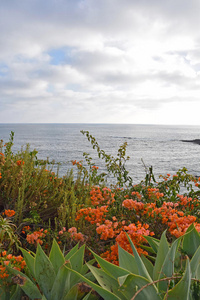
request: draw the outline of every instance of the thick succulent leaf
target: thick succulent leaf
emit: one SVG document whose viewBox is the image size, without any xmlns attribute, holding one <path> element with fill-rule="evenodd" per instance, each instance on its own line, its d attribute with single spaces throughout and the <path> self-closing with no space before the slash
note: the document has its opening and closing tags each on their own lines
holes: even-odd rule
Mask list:
<svg viewBox="0 0 200 300">
<path fill-rule="evenodd" d="M 70 258 L 70 262 L 72 269 L 78 272 L 81 272 L 83 265 L 84 253 L 85 249 L 85 245 L 84 245 L 76 251 Z"/>
<path fill-rule="evenodd" d="M 190 289 L 191 281 L 191 272 L 189 260 L 187 258 L 186 269 L 185 273 L 182 278 L 168 293 L 169 294 L 165 296 L 164 300 L 166 299 L 169 300 L 188 300 L 189 298 Z"/>
<path fill-rule="evenodd" d="M 128 252 L 118 245 L 118 250 L 119 262 L 119 266 L 124 269 L 134 274 L 139 275 L 138 267 L 134 256 Z M 121 274 L 120 276 L 122 276 Z"/>
<path fill-rule="evenodd" d="M 19 282 L 19 285 L 21 288 L 30 299 L 41 299 L 42 297 L 42 296 L 38 288 L 37 287 L 26 275 L 19 271 L 7 266 L 8 271 L 16 276 Z"/>
<path fill-rule="evenodd" d="M 120 286 L 121 284 L 120 290 L 123 291 L 127 299 L 131 299 L 136 293 L 139 290 L 143 287 L 144 287 L 136 297 L 135 299 L 138 300 L 150 299 L 155 300 L 161 300 L 161 299 L 155 286 L 154 284 L 147 286 L 150 282 L 149 280 L 141 276 L 133 274 L 130 274 L 119 278 Z"/>
<path fill-rule="evenodd" d="M 144 237 L 148 242 L 152 249 L 154 253 L 157 253 L 159 246 L 160 240 L 157 239 L 150 236 L 144 236 Z"/>
<path fill-rule="evenodd" d="M 119 286 L 118 281 L 108 274 L 103 270 L 90 265 L 88 265 L 88 266 L 91 271 L 102 288 L 103 288 L 111 292 L 119 297 L 120 297 L 121 300 L 126 300 L 126 297 L 124 297 L 122 292 L 119 292 Z"/>
<path fill-rule="evenodd" d="M 29 252 L 22 248 L 19 249 L 22 251 L 22 252 L 24 259 L 29 270 L 32 276 L 35 277 L 35 271 L 34 267 L 35 261 L 35 257 L 32 256 Z"/>
<path fill-rule="evenodd" d="M 199 246 L 192 258 L 190 262 L 191 271 L 192 275 L 192 278 L 195 278 L 197 275 L 198 268 L 200 267 L 200 246 Z"/>
<path fill-rule="evenodd" d="M 84 275 L 88 272 L 88 268 L 87 264 L 85 264 L 82 266 L 81 273 L 83 275 Z M 94 259 L 91 260 L 87 262 L 87 263 L 91 265 L 93 265 L 94 264 L 96 260 Z"/>
<path fill-rule="evenodd" d="M 58 271 L 61 266 L 65 263 L 65 259 L 60 248 L 55 240 L 54 238 L 51 250 L 49 256 L 49 258 L 54 268 L 55 273 L 57 274 Z"/>
<path fill-rule="evenodd" d="M 130 273 L 129 271 L 124 269 L 109 262 L 99 256 L 93 252 L 92 252 L 95 258 L 102 269 L 109 275 L 113 278 L 117 279 L 119 277 Z"/>
<path fill-rule="evenodd" d="M 148 259 L 147 259 L 142 253 L 141 258 L 148 272 L 151 277 L 152 279 L 153 277 L 153 273 L 154 267 L 151 261 Z M 136 273 L 132 272 L 132 273 L 136 275 Z"/>
<path fill-rule="evenodd" d="M 163 264 L 169 250 L 169 246 L 166 237 L 166 231 L 164 231 L 161 237 L 159 247 L 157 253 L 156 259 L 153 272 L 153 279 L 154 281 L 158 279 L 160 275 Z"/>
<path fill-rule="evenodd" d="M 70 269 L 70 271 L 80 278 L 80 281 L 85 282 L 95 290 L 103 299 L 116 300 L 121 300 L 120 298 L 115 295 L 111 292 L 105 289 L 104 289 L 100 286 L 95 283 L 94 283 L 79 273 L 75 271 Z"/>
<path fill-rule="evenodd" d="M 23 294 L 22 290 L 19 285 L 17 285 L 15 290 L 11 297 L 9 299 L 11 300 L 22 299 Z"/>
<path fill-rule="evenodd" d="M 139 245 L 141 246 L 139 247 L 145 250 L 149 253 L 156 254 L 156 253 L 152 248 L 152 247 L 147 246 L 143 245 Z"/>
<path fill-rule="evenodd" d="M 71 299 L 76 300 L 78 299 L 78 288 L 77 286 L 73 286 L 67 294 L 68 295 L 66 295 L 61 299 L 64 300 L 73 300 Z M 60 300 L 60 298 L 54 298 L 54 299 L 58 299 Z M 53 300 L 53 297 L 52 299 Z"/>
<path fill-rule="evenodd" d="M 170 277 L 173 275 L 174 271 L 174 264 L 176 252 L 180 242 L 181 238 L 181 237 L 177 239 L 172 243 L 171 247 L 168 252 L 165 259 L 160 271 L 159 279 L 166 277 Z M 166 291 L 167 289 L 168 283 L 165 281 L 160 281 L 157 286 L 158 286 L 159 291 Z"/>
<path fill-rule="evenodd" d="M 70 268 L 82 274 L 83 263 L 84 257 L 85 245 L 84 245 L 76 251 L 70 258 Z M 79 278 L 75 273 L 71 273 L 70 278 L 70 284 L 71 288 L 73 286 L 79 282 Z"/>
<path fill-rule="evenodd" d="M 127 233 L 127 235 L 128 239 L 131 245 L 132 250 L 137 264 L 138 268 L 139 275 L 145 278 L 151 282 L 152 282 L 152 279 L 147 270 L 145 266 L 136 249 L 132 241 L 128 235 Z"/>
<path fill-rule="evenodd" d="M 70 270 L 63 265 L 64 266 L 61 266 L 58 272 L 56 277 L 51 291 L 51 295 L 50 299 L 52 300 L 57 299 L 62 300 L 69 291 L 71 289 L 70 282 Z"/>
<path fill-rule="evenodd" d="M 196 275 L 196 279 L 200 280 L 200 263 L 199 266 L 197 268 Z"/>
<path fill-rule="evenodd" d="M 35 276 L 36 280 L 39 285 L 42 292 L 44 293 L 45 297 L 49 299 L 50 298 L 51 290 L 53 286 L 56 276 L 53 266 L 51 262 L 44 252 L 39 244 L 38 243 L 35 260 Z"/>
<path fill-rule="evenodd" d="M 182 247 L 184 252 L 190 257 L 192 257 L 200 245 L 200 235 L 197 231 L 193 224 L 187 229 L 187 230 L 184 236 L 183 237 L 183 243 Z"/>
<path fill-rule="evenodd" d="M 65 261 L 70 259 L 70 258 L 78 249 L 79 244 L 76 244 L 67 254 L 65 257 Z"/>
<path fill-rule="evenodd" d="M 90 292 L 81 300 L 88 300 L 90 298 L 91 292 Z"/>
</svg>

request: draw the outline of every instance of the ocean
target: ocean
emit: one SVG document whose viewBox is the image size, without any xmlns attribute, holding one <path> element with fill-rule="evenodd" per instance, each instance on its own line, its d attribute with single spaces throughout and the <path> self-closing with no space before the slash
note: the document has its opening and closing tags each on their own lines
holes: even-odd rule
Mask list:
<svg viewBox="0 0 200 300">
<path fill-rule="evenodd" d="M 0 138 L 7 142 L 12 130 L 14 133 L 14 141 L 13 152 L 17 152 L 28 143 L 31 150 L 36 149 L 38 152 L 38 159 L 44 159 L 55 160 L 55 162 L 60 162 L 59 175 L 63 176 L 73 167 L 71 161 L 75 160 L 79 161 L 83 160 L 83 152 L 90 153 L 93 158 L 94 164 L 98 166 L 101 171 L 105 170 L 104 162 L 98 159 L 96 152 L 88 141 L 87 138 L 80 133 L 81 130 L 89 131 L 96 139 L 101 149 L 105 150 L 106 153 L 116 156 L 119 146 L 126 142 L 128 143 L 127 150 L 127 155 L 131 157 L 127 164 L 127 169 L 134 182 L 137 183 L 145 178 L 145 170 L 142 159 L 147 167 L 152 166 L 156 180 L 158 180 L 160 174 L 165 175 L 169 173 L 173 175 L 181 168 L 186 167 L 189 173 L 200 177 L 200 145 L 188 142 L 184 142 L 181 140 L 191 140 L 200 138 L 200 126 L 178 126 L 118 124 L 0 124 Z"/>
</svg>

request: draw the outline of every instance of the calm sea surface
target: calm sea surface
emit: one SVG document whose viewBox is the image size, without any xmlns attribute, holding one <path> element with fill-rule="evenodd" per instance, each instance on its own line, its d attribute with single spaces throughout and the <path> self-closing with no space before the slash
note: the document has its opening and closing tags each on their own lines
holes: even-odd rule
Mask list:
<svg viewBox="0 0 200 300">
<path fill-rule="evenodd" d="M 180 141 L 184 140 L 200 139 L 200 126 L 167 126 L 149 125 L 85 124 L 0 124 L 0 138 L 7 142 L 11 131 L 15 132 L 13 151 L 16 152 L 29 143 L 31 150 L 36 149 L 38 152 L 38 158 L 54 160 L 61 163 L 59 171 L 60 176 L 65 175 L 70 168 L 72 168 L 71 160 L 83 160 L 83 152 L 90 153 L 94 159 L 94 163 L 103 171 L 104 167 L 103 160 L 98 160 L 96 154 L 86 137 L 81 134 L 79 130 L 87 130 L 94 136 L 103 150 L 115 156 L 120 145 L 127 141 L 128 145 L 127 152 L 131 159 L 127 162 L 127 168 L 136 184 L 145 177 L 145 171 L 141 158 L 147 167 L 152 165 L 156 180 L 160 174 L 165 175 L 168 173 L 175 174 L 181 167 L 186 167 L 192 175 L 200 176 L 200 145 Z"/>
</svg>

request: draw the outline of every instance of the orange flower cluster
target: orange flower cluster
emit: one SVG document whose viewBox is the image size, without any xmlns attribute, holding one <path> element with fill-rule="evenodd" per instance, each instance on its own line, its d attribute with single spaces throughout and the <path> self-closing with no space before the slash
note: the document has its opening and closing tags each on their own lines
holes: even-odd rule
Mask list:
<svg viewBox="0 0 200 300">
<path fill-rule="evenodd" d="M 96 166 L 92 166 L 92 170 L 98 170 L 98 167 Z"/>
<path fill-rule="evenodd" d="M 164 196 L 164 194 L 159 192 L 159 189 L 155 188 L 148 188 L 147 192 L 149 199 L 154 200 L 155 200 L 155 201 L 160 199 L 160 198 Z"/>
<path fill-rule="evenodd" d="M 47 230 L 39 229 L 41 230 L 35 231 L 31 234 L 28 234 L 26 238 L 27 242 L 30 244 L 36 244 L 36 246 L 38 242 L 41 246 L 43 243 L 44 242 L 40 239 L 43 238 L 46 236 Z"/>
<path fill-rule="evenodd" d="M 195 207 L 199 207 L 200 205 L 200 200 L 198 199 L 193 199 L 190 197 L 188 197 L 181 195 L 178 194 L 177 196 L 180 200 L 177 202 L 182 206 L 182 210 L 186 210 L 187 207 L 189 210 L 193 210 Z"/>
<path fill-rule="evenodd" d="M 169 223 L 168 221 L 169 230 L 171 234 L 178 238 L 179 237 L 183 235 L 184 235 L 188 228 L 193 222 L 195 224 L 196 230 L 200 232 L 200 225 L 199 223 L 195 223 L 196 219 L 196 217 L 194 216 L 189 216 L 191 215 L 185 216 L 180 217 L 177 215 L 181 213 L 179 211 L 178 214 L 174 214 L 174 215 L 169 217 L 170 221 Z"/>
<path fill-rule="evenodd" d="M 9 210 L 5 210 L 3 214 L 2 212 L 2 214 L 9 218 L 15 215 L 15 211 L 13 210 L 7 209 Z"/>
<path fill-rule="evenodd" d="M 105 213 L 109 212 L 108 211 L 108 206 L 100 206 L 102 207 L 92 208 L 91 207 L 80 209 L 77 213 L 76 218 L 75 220 L 77 221 L 83 217 L 85 214 L 85 220 L 86 220 L 92 224 L 99 223 L 103 222 L 105 219 Z"/>
<path fill-rule="evenodd" d="M 2 177 L 2 173 L 0 171 L 0 180 Z"/>
<path fill-rule="evenodd" d="M 78 168 L 82 168 L 82 164 L 79 162 L 75 160 L 73 161 L 72 162 L 73 165 L 77 165 Z"/>
<path fill-rule="evenodd" d="M 113 239 L 112 238 L 116 237 L 116 235 L 120 232 L 120 228 L 121 222 L 113 222 L 109 220 L 105 220 L 104 224 L 101 224 L 101 226 L 98 222 L 96 225 L 97 226 L 96 231 L 100 235 L 100 239 L 105 240 L 109 239 L 109 238 Z"/>
<path fill-rule="evenodd" d="M 25 234 L 27 230 L 28 231 L 31 229 L 30 226 L 24 226 L 22 229 L 22 233 Z"/>
<path fill-rule="evenodd" d="M 108 251 L 104 252 L 101 256 L 110 262 L 115 264 L 118 265 L 118 245 L 119 245 L 124 249 L 130 253 L 133 253 L 132 250 L 131 246 L 128 240 L 126 233 L 126 231 L 133 242 L 137 250 L 140 255 L 142 254 L 147 255 L 148 253 L 142 249 L 141 250 L 140 245 L 146 241 L 144 237 L 142 236 L 154 235 L 154 233 L 148 230 L 149 226 L 148 224 L 141 224 L 138 220 L 137 224 L 132 223 L 127 226 L 124 226 L 116 238 L 116 242 L 115 244 L 111 246 L 110 251 Z"/>
<path fill-rule="evenodd" d="M 105 241 L 110 239 L 113 242 L 112 240 L 115 239 L 115 244 L 107 251 L 102 254 L 102 257 L 113 263 L 118 264 L 118 260 L 117 245 L 118 244 L 126 250 L 131 252 L 131 248 L 127 238 L 125 232 L 127 232 L 137 247 L 138 245 L 139 253 L 148 254 L 139 247 L 140 243 L 146 242 L 142 235 L 154 235 L 154 233 L 148 230 L 148 224 L 144 224 L 142 225 L 139 221 L 136 225 L 133 223 L 129 224 L 130 220 L 125 221 L 123 219 L 119 221 L 117 220 L 116 216 L 112 216 L 112 205 L 115 201 L 115 194 L 111 192 L 111 190 L 107 188 L 100 189 L 99 187 L 93 187 L 90 193 L 91 197 L 91 203 L 94 208 L 90 207 L 81 209 L 77 212 L 76 221 L 84 217 L 84 219 L 92 224 L 96 224 L 96 232 L 100 235 L 100 239 Z M 123 201 L 128 203 L 132 202 L 136 204 L 139 202 L 130 199 Z M 136 192 L 132 194 L 140 199 L 140 193 Z M 130 224 L 128 226 L 125 225 Z"/>
<path fill-rule="evenodd" d="M 99 187 L 93 187 L 90 192 L 90 194 L 91 204 L 95 206 L 103 203 L 109 205 L 116 201 L 115 200 L 114 198 L 115 194 L 110 191 L 112 190 L 106 187 L 101 190 Z"/>
<path fill-rule="evenodd" d="M 17 256 L 13 256 L 12 254 L 8 254 L 6 253 L 8 252 L 4 251 L 0 253 L 0 279 L 2 279 L 4 280 L 9 277 L 9 274 L 7 273 L 5 265 L 9 265 L 9 262 L 13 268 L 17 270 L 22 271 L 24 268 L 26 264 L 22 256 L 21 255 Z"/>
<path fill-rule="evenodd" d="M 189 226 L 196 221 L 196 216 L 185 215 L 183 211 L 187 206 L 191 209 L 193 209 L 194 205 L 199 206 L 199 200 L 195 199 L 196 201 L 192 200 L 192 198 L 188 198 L 181 195 L 176 195 L 181 199 L 175 203 L 171 202 L 163 202 L 162 206 L 158 208 L 155 203 L 148 203 L 138 202 L 135 200 L 129 199 L 125 199 L 121 205 L 125 207 L 130 210 L 134 210 L 138 215 L 142 216 L 146 215 L 147 217 L 161 219 L 162 223 L 167 225 L 169 228 L 169 232 L 176 237 L 178 237 L 184 234 Z M 198 231 L 200 231 L 200 224 L 195 222 L 195 226 Z M 182 210 L 177 208 L 181 206 L 184 206 Z"/>
<path fill-rule="evenodd" d="M 69 234 L 70 232 L 71 238 L 77 242 L 79 241 L 84 242 L 84 235 L 80 232 L 77 233 L 77 229 L 74 227 L 73 227 L 68 230 Z"/>
<path fill-rule="evenodd" d="M 16 163 L 18 166 L 26 164 L 25 163 L 25 162 L 21 160 L 18 160 Z"/>
<path fill-rule="evenodd" d="M 141 200 L 142 197 L 140 193 L 136 191 L 134 191 L 130 194 L 135 198 L 136 196 L 136 200 L 137 199 Z"/>
</svg>

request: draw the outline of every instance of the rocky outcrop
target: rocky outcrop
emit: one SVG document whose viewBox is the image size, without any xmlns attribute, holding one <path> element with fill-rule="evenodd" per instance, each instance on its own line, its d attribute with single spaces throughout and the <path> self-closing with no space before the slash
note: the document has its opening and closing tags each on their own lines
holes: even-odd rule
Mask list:
<svg viewBox="0 0 200 300">
<path fill-rule="evenodd" d="M 200 139 L 196 139 L 192 140 L 180 140 L 183 142 L 190 142 L 200 145 Z"/>
</svg>

